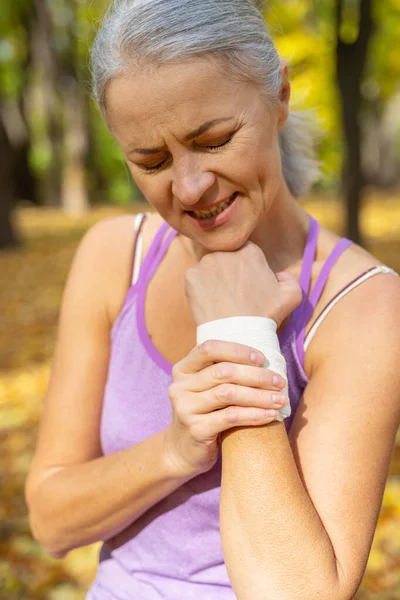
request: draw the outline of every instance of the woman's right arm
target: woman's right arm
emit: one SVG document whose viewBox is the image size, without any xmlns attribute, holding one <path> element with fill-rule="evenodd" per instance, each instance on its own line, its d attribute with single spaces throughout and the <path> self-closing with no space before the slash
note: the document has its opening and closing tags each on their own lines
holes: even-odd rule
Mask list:
<svg viewBox="0 0 400 600">
<path fill-rule="evenodd" d="M 253 357 L 252 348 L 238 344 L 211 340 L 197 346 L 173 368 L 173 382 L 169 389 L 173 418 L 167 429 L 128 449 L 102 457 L 100 438 L 101 409 L 110 356 L 110 330 L 111 326 L 109 292 L 121 290 L 121 273 L 131 252 L 132 232 L 130 219 L 118 218 L 98 223 L 84 237 L 75 256 L 62 303 L 57 343 L 49 387 L 46 394 L 37 449 L 26 485 L 26 496 L 33 534 L 51 556 L 62 557 L 72 549 L 102 540 L 118 543 L 119 534 L 150 508 L 190 479 L 210 469 L 218 458 L 218 434 L 233 427 L 264 425 L 274 420 L 287 399 L 277 392 L 285 386 L 284 380 L 274 385 L 271 371 L 260 368 L 266 357 L 258 353 Z"/>
<path fill-rule="evenodd" d="M 61 308 L 57 341 L 50 381 L 45 398 L 36 452 L 26 484 L 26 496 L 33 535 L 51 556 L 63 557 L 72 549 L 115 536 L 156 503 L 171 493 L 191 477 L 185 476 L 166 458 L 163 431 L 132 447 L 107 456 L 102 455 L 100 440 L 100 423 L 103 397 L 107 376 L 110 353 L 110 320 L 107 302 L 110 286 L 120 284 L 121 252 L 131 253 L 133 222 L 125 217 L 102 221 L 90 229 L 82 240 L 76 253 L 65 289 Z"/>
</svg>

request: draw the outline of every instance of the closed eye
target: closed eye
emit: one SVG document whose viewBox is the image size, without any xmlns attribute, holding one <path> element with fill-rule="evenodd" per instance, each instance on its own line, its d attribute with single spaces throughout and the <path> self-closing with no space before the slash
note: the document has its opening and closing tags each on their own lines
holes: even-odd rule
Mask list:
<svg viewBox="0 0 400 600">
<path fill-rule="evenodd" d="M 211 150 L 216 150 L 223 147 L 227 146 L 232 140 L 233 135 L 232 135 L 228 137 L 228 139 L 223 142 L 223 143 L 215 145 L 199 146 L 197 147 L 204 148 Z"/>
<path fill-rule="evenodd" d="M 197 149 L 204 149 L 212 151 L 217 151 L 222 148 L 226 147 L 232 141 L 233 135 L 232 133 L 225 141 L 219 144 L 213 145 L 206 145 L 204 146 L 197 144 Z M 153 173 L 158 171 L 166 164 L 169 159 L 168 158 L 157 164 L 153 166 L 139 165 L 141 169 L 148 173 Z"/>
<path fill-rule="evenodd" d="M 151 167 L 144 165 L 139 165 L 140 168 L 146 172 L 149 173 L 155 172 L 161 169 L 168 159 L 166 159 L 160 163 L 156 165 Z"/>
</svg>

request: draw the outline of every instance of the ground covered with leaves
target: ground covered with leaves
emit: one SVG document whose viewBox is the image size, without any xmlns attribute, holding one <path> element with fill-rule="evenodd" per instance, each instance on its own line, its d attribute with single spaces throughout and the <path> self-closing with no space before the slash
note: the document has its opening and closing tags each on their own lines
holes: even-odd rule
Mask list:
<svg viewBox="0 0 400 600">
<path fill-rule="evenodd" d="M 98 209 L 78 219 L 69 217 L 50 209 L 19 209 L 17 219 L 25 243 L 23 247 L 0 254 L 0 523 L 0 600 L 82 600 L 95 575 L 99 544 L 73 551 L 63 560 L 50 559 L 33 539 L 30 532 L 23 492 L 24 483 L 33 455 L 43 399 L 49 378 L 51 358 L 54 348 L 60 303 L 63 289 L 79 240 L 90 225 L 108 216 L 140 210 L 136 209 Z M 400 600 L 400 440 L 398 436 L 384 497 L 382 509 L 367 569 L 357 600 Z M 395 198 L 371 196 L 368 200 L 362 214 L 362 223 L 366 236 L 368 250 L 389 266 L 400 272 L 400 202 Z M 340 233 L 344 211 L 334 198 L 313 198 L 304 203 L 307 209 L 324 225 Z"/>
</svg>

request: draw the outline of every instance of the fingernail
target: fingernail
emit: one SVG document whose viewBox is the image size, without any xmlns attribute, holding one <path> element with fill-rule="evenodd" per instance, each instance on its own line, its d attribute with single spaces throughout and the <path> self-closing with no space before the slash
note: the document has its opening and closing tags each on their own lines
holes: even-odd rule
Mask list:
<svg viewBox="0 0 400 600">
<path fill-rule="evenodd" d="M 281 377 L 277 375 L 274 375 L 272 381 L 273 381 L 273 385 L 279 388 L 281 388 L 285 387 L 286 383 L 284 379 Z"/>
<path fill-rule="evenodd" d="M 266 359 L 264 355 L 262 353 L 256 352 L 251 352 L 250 357 L 251 361 L 255 363 L 262 364 L 264 363 Z"/>
<path fill-rule="evenodd" d="M 273 417 L 274 417 L 278 416 L 279 412 L 280 411 L 276 410 L 269 409 L 265 411 L 268 418 Z"/>
<path fill-rule="evenodd" d="M 274 403 L 282 405 L 286 403 L 286 397 L 282 394 L 273 394 L 272 398 Z"/>
</svg>

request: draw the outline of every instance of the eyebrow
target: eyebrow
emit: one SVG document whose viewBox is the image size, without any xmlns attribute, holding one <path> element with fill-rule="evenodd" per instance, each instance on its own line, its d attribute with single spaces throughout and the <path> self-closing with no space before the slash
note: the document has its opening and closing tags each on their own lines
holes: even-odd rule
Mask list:
<svg viewBox="0 0 400 600">
<path fill-rule="evenodd" d="M 206 122 L 199 127 L 195 130 L 185 136 L 184 140 L 189 141 L 201 135 L 216 125 L 222 122 L 233 120 L 234 117 L 225 117 L 211 120 Z M 156 154 L 160 152 L 165 148 L 161 147 L 155 147 L 153 148 L 134 148 L 128 151 L 128 154 L 134 153 L 138 153 L 144 155 Z"/>
</svg>

